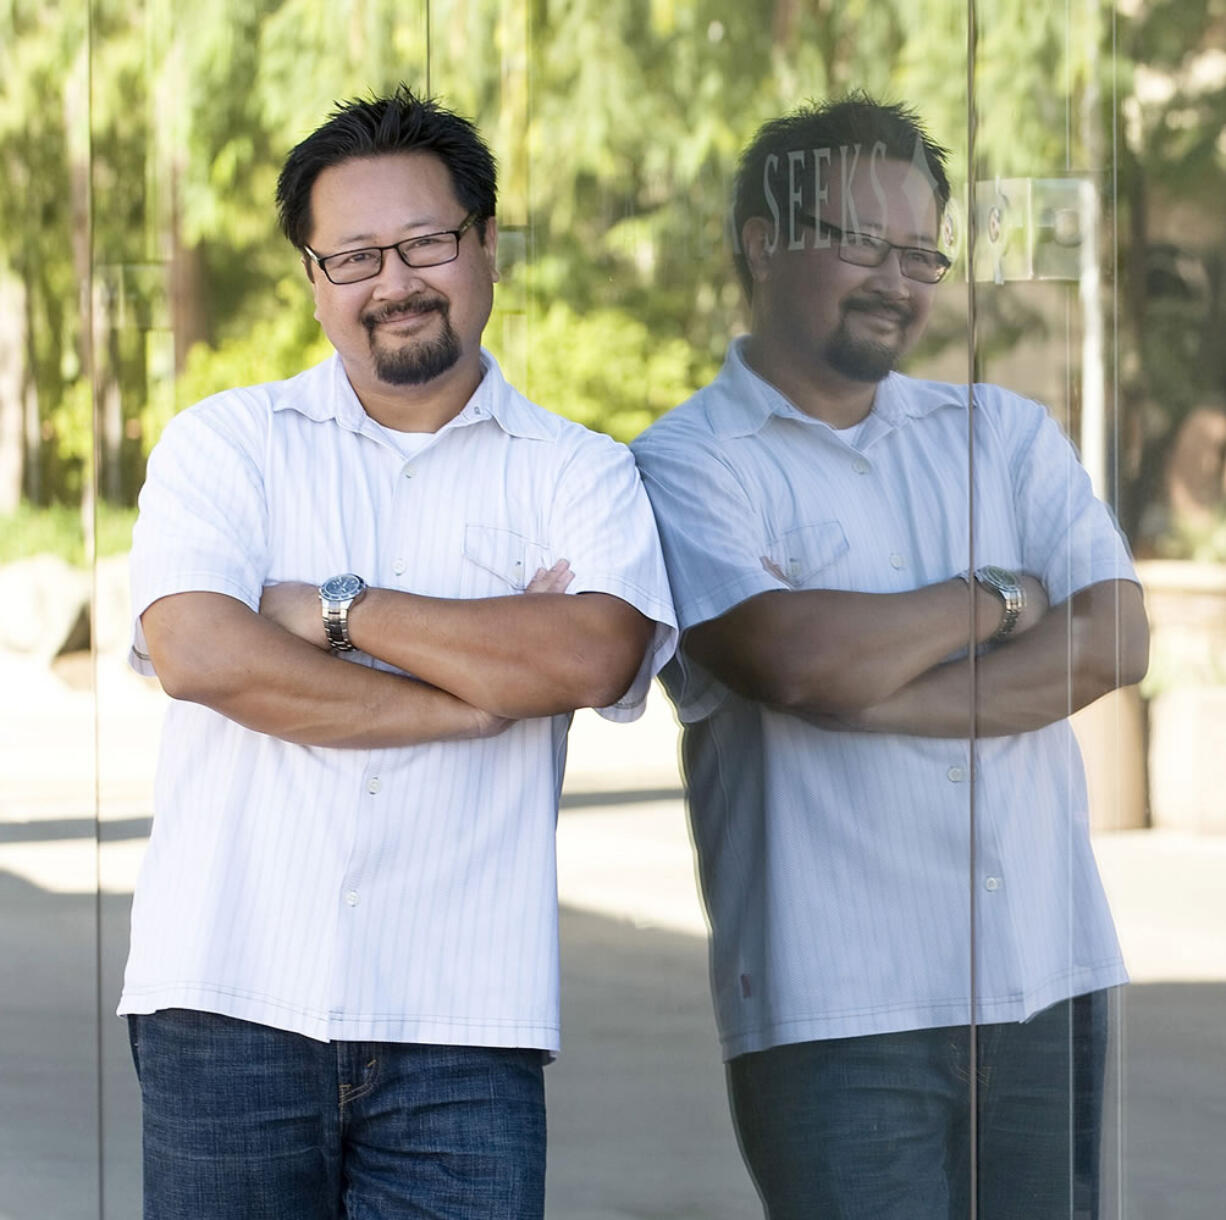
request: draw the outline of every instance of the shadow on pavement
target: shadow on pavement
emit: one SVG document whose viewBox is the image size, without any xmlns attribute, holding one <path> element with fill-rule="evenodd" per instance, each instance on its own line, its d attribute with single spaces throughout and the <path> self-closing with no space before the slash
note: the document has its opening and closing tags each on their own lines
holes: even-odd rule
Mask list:
<svg viewBox="0 0 1226 1220">
<path fill-rule="evenodd" d="M 549 1220 L 739 1220 L 761 1214 L 739 1159 L 726 1108 L 723 1073 L 708 997 L 706 947 L 702 939 L 565 909 L 562 913 L 564 1050 L 546 1074 L 550 1120 Z M 0 1220 L 37 1216 L 53 1220 L 130 1220 L 139 1215 L 138 1100 L 122 1022 L 113 1016 L 125 951 L 129 895 L 55 894 L 0 870 L 0 1191 Z M 1138 1220 L 1221 1220 L 1226 1191 L 1226 983 L 1133 985 L 1120 1004 L 1117 1102 L 1108 1118 L 1109 1181 L 1123 1162 L 1119 1188 L 1110 1188 L 1107 1216 Z"/>
</svg>

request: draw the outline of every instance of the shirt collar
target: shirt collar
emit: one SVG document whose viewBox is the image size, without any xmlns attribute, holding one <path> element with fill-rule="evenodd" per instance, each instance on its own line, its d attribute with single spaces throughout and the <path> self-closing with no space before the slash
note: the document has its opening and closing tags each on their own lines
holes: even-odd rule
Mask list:
<svg viewBox="0 0 1226 1220">
<path fill-rule="evenodd" d="M 717 383 L 724 391 L 713 397 L 708 406 L 708 417 L 714 432 L 724 437 L 747 436 L 760 431 L 772 417 L 791 418 L 810 424 L 829 426 L 798 409 L 785 395 L 750 368 L 744 358 L 745 336 L 732 341 Z M 878 384 L 867 428 L 861 439 L 861 447 L 914 418 L 923 417 L 944 406 L 966 406 L 965 397 L 959 398 L 958 393 L 962 387 L 910 378 L 898 373 L 891 373 Z"/>
<path fill-rule="evenodd" d="M 314 421 L 332 420 L 351 432 L 362 432 L 369 418 L 351 385 L 339 356 L 335 353 L 321 364 L 281 384 L 273 403 L 273 410 L 292 409 Z M 459 427 L 492 420 L 509 435 L 547 441 L 556 438 L 555 417 L 532 406 L 508 384 L 492 354 L 483 348 L 481 354 L 484 375 L 476 390 L 460 412 L 444 428 Z"/>
</svg>

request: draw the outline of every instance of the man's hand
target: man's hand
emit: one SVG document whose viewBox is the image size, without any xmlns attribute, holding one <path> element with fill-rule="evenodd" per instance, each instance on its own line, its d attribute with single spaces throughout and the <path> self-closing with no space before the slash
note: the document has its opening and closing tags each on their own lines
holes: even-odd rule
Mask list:
<svg viewBox="0 0 1226 1220">
<path fill-rule="evenodd" d="M 550 569 L 538 568 L 524 592 L 529 594 L 542 593 L 563 593 L 575 577 L 567 559 L 560 559 Z"/>
</svg>

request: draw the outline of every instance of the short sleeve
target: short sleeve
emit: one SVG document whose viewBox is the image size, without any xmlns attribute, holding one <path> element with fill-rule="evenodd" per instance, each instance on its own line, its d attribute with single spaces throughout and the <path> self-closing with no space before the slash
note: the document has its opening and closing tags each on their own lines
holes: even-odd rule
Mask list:
<svg viewBox="0 0 1226 1220">
<path fill-rule="evenodd" d="M 763 534 L 760 512 L 751 503 L 743 485 L 719 457 L 703 447 L 701 436 L 687 434 L 662 440 L 649 431 L 632 445 L 656 517 L 681 632 L 718 617 L 755 594 L 790 588 L 780 571 L 772 573 L 763 561 L 771 555 L 771 540 Z M 683 724 L 697 723 L 723 705 L 729 694 L 728 688 L 681 649 L 662 677 Z"/>
<path fill-rule="evenodd" d="M 627 602 L 656 624 L 652 641 L 631 687 L 615 705 L 597 710 L 603 717 L 616 721 L 632 721 L 642 714 L 652 679 L 676 651 L 677 630 L 660 543 L 651 509 L 629 449 L 607 437 L 589 433 L 578 446 L 560 474 L 550 516 L 549 541 L 553 555 L 568 560 L 575 575 L 568 593 L 603 592 Z"/>
<path fill-rule="evenodd" d="M 1075 450 L 1058 425 L 1039 404 L 1018 399 L 1010 413 L 1013 448 L 1012 473 L 1016 511 L 1020 530 L 1023 568 L 1041 577 L 1052 605 L 1061 604 L 1078 591 L 1096 583 L 1119 580 L 1138 581 L 1126 543 L 1108 506 L 1095 496 L 1090 479 Z"/>
<path fill-rule="evenodd" d="M 661 444 L 645 433 L 633 447 L 658 524 L 681 632 L 722 615 L 739 603 L 762 592 L 790 587 L 779 575 L 772 574 L 763 563 L 772 542 L 762 532 L 759 509 L 752 505 L 740 481 L 717 456 L 695 445 L 679 445 L 676 438 Z"/>
<path fill-rule="evenodd" d="M 265 412 L 235 392 L 197 405 L 171 420 L 151 454 L 141 494 L 130 562 L 134 637 L 128 663 L 141 674 L 154 675 L 139 618 L 150 604 L 163 597 L 184 592 L 213 592 L 228 595 L 257 611 L 267 564 L 268 523 L 261 466 L 266 434 Z"/>
</svg>

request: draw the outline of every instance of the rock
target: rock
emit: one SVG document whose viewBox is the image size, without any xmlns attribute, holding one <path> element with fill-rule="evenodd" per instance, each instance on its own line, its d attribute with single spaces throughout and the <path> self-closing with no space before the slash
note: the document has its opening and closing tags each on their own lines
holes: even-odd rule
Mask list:
<svg viewBox="0 0 1226 1220">
<path fill-rule="evenodd" d="M 43 554 L 12 562 L 0 568 L 0 574 L 11 607 L 0 642 L 0 649 L 49 661 L 64 650 L 66 644 L 88 648 L 91 581 L 88 571 L 75 569 L 58 556 Z"/>
</svg>

